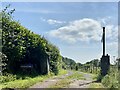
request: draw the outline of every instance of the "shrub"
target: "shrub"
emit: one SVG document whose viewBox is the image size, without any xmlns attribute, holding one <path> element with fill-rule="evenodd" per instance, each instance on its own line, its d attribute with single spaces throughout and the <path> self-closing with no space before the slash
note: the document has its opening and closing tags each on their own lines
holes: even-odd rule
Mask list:
<svg viewBox="0 0 120 90">
<path fill-rule="evenodd" d="M 2 72 L 0 72 L 2 76 L 3 73 L 4 75 L 7 69 L 7 62 L 8 60 L 6 55 L 1 52 L 0 53 L 0 70 Z"/>
<path fill-rule="evenodd" d="M 118 82 L 118 72 L 117 68 L 113 67 L 115 68 L 111 67 L 109 72 L 104 78 L 103 76 L 102 83 L 103 85 L 108 88 L 118 88 L 119 83 Z"/>
<path fill-rule="evenodd" d="M 24 72 L 23 71 L 20 67 L 21 65 L 28 64 L 32 64 L 34 69 L 30 72 L 34 72 L 34 74 L 38 73 L 39 74 L 47 74 L 48 72 L 46 68 L 48 66 L 46 65 L 47 59 L 50 64 L 50 68 L 53 73 L 58 74 L 59 69 L 61 60 L 59 49 L 55 46 L 47 41 L 44 37 L 41 37 L 41 35 L 36 34 L 32 32 L 23 26 L 18 22 L 17 22 L 13 19 L 11 14 L 16 10 L 11 10 L 9 13 L 7 10 L 8 7 L 6 7 L 1 13 L 0 11 L 0 15 L 2 15 L 2 19 L 0 21 L 0 25 L 1 23 L 2 27 L 0 27 L 0 30 L 2 30 L 2 52 L 6 55 L 8 59 L 7 66 L 8 67 L 7 70 L 8 73 L 16 74 L 20 72 L 22 72 L 25 74 L 29 74 L 29 72 Z"/>
<path fill-rule="evenodd" d="M 3 83 L 16 80 L 16 75 L 8 74 L 8 73 L 4 76 L 0 76 L 0 81 L 1 79 L 0 83 Z"/>
</svg>

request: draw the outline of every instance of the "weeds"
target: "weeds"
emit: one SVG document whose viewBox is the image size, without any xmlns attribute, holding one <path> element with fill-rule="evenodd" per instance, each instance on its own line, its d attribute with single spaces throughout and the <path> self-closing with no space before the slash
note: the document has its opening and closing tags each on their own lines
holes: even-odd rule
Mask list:
<svg viewBox="0 0 120 90">
<path fill-rule="evenodd" d="M 114 67 L 111 67 L 109 73 L 104 77 L 103 77 L 102 81 L 101 81 L 104 86 L 108 88 L 118 88 L 119 83 L 118 80 L 119 75 L 118 74 L 118 69 Z"/>
<path fill-rule="evenodd" d="M 2 79 L 2 81 L 0 85 L 0 89 L 3 88 L 27 88 L 37 83 L 38 82 L 42 82 L 44 80 L 52 77 L 55 76 L 53 73 L 49 73 L 48 75 L 41 75 L 34 77 L 29 76 L 25 76 L 20 78 L 20 76 L 15 75 L 11 75 L 11 74 L 7 76 L 0 76 L 0 79 Z M 58 75 L 59 76 L 67 73 L 67 71 L 63 70 L 61 70 Z"/>
</svg>

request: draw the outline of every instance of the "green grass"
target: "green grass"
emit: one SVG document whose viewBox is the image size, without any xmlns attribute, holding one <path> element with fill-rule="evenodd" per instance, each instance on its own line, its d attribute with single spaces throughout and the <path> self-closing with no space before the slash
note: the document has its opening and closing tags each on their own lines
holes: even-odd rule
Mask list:
<svg viewBox="0 0 120 90">
<path fill-rule="evenodd" d="M 31 78 L 33 77 L 27 77 L 24 79 L 23 80 L 21 79 L 16 80 L 3 83 L 0 84 L 0 89 L 3 88 L 27 88 L 37 83 L 37 82 L 41 82 L 46 79 L 51 78 L 56 75 L 52 74 L 48 74 L 50 75 L 42 75 L 38 76 Z M 64 70 L 60 70 L 59 74 L 57 75 L 59 76 L 67 73 L 68 72 Z"/>
<path fill-rule="evenodd" d="M 53 85 L 48 88 L 63 88 L 68 87 L 70 83 L 72 83 L 73 78 L 74 79 L 79 80 L 84 80 L 85 79 L 83 75 L 84 74 L 79 74 L 79 72 L 78 71 L 74 71 L 73 74 L 67 77 L 66 78 L 59 81 L 54 85 Z"/>
<path fill-rule="evenodd" d="M 98 75 L 98 74 L 95 73 L 83 72 L 83 74 L 88 74 L 92 76 L 92 79 L 96 79 Z"/>
<path fill-rule="evenodd" d="M 48 88 L 63 88 L 68 86 L 71 82 L 69 79 L 64 79 L 59 81 L 54 85 L 53 85 Z"/>
<path fill-rule="evenodd" d="M 38 82 L 41 82 L 46 79 L 52 76 L 50 75 L 45 75 L 43 76 L 39 76 L 32 78 L 29 77 L 29 78 L 22 80 L 19 79 L 17 80 L 4 83 L 3 82 L 0 86 L 0 88 L 27 88 L 32 85 L 33 85 Z"/>
<path fill-rule="evenodd" d="M 104 86 L 100 83 L 91 83 L 89 86 L 89 88 L 104 88 Z"/>
<path fill-rule="evenodd" d="M 57 89 L 61 88 L 65 88 L 69 87 L 69 84 L 73 82 L 71 81 L 75 79 L 76 80 L 85 80 L 84 74 L 88 74 L 89 73 L 79 73 L 79 71 L 73 71 L 73 74 L 67 77 L 66 78 L 59 81 L 54 85 L 53 85 L 48 88 L 59 88 Z M 90 88 L 104 88 L 102 84 L 100 83 L 91 83 L 89 87 Z M 96 80 L 97 78 L 97 74 L 90 74 L 92 76 L 93 80 Z"/>
<path fill-rule="evenodd" d="M 118 88 L 120 84 L 119 83 L 119 75 L 120 77 L 119 73 L 118 68 L 117 69 L 114 65 L 114 67 L 110 67 L 110 69 L 108 73 L 105 77 L 102 78 L 102 81 L 101 81 L 104 86 L 108 88 Z"/>
<path fill-rule="evenodd" d="M 60 69 L 58 75 L 60 75 L 67 74 L 67 70 L 65 70 L 61 69 L 61 71 Z"/>
<path fill-rule="evenodd" d="M 82 74 L 77 71 L 75 71 L 73 75 L 72 73 L 72 75 L 67 77 L 67 79 L 74 79 L 81 80 L 85 80 L 84 76 L 82 75 L 84 74 Z"/>
</svg>

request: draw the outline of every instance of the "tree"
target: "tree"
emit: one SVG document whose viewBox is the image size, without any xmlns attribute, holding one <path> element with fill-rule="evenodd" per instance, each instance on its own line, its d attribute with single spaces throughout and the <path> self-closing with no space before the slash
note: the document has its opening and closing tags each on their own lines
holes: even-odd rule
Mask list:
<svg viewBox="0 0 120 90">
<path fill-rule="evenodd" d="M 34 68 L 33 72 L 34 71 L 37 72 L 39 74 L 45 74 L 47 73 L 46 69 L 47 67 L 46 62 L 47 64 L 47 60 L 50 64 L 50 68 L 53 73 L 58 74 L 60 66 L 61 66 L 61 57 L 59 49 L 54 45 L 50 43 L 43 37 L 41 37 L 41 35 L 36 34 L 32 32 L 26 28 L 22 26 L 19 22 L 17 22 L 12 18 L 12 14 L 15 10 L 15 9 L 8 12 L 7 11 L 8 6 L 0 13 L 1 16 L 2 14 L 2 20 L 0 22 L 2 24 L 2 28 L 1 26 L 0 30 L 2 30 L 2 52 L 7 56 L 8 60 L 7 64 L 8 70 L 6 70 L 10 73 L 17 74 L 15 73 L 23 72 L 20 66 L 26 64 L 32 64 Z"/>
</svg>

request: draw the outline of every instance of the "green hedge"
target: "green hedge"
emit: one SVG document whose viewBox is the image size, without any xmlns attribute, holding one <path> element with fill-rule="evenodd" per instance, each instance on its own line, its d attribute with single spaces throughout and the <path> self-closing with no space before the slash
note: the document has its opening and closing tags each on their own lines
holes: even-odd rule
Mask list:
<svg viewBox="0 0 120 90">
<path fill-rule="evenodd" d="M 60 66 L 61 58 L 60 53 L 58 48 L 52 44 L 48 42 L 45 38 L 40 35 L 36 34 L 33 32 L 24 27 L 18 22 L 13 19 L 11 15 L 14 11 L 14 10 L 7 12 L 7 8 L 9 7 L 6 7 L 0 14 L 2 17 L 1 21 L 0 19 L 0 24 L 2 24 L 2 27 L 0 27 L 0 30 L 2 30 L 2 52 L 6 55 L 8 59 L 7 64 L 7 72 L 15 74 L 19 72 L 22 72 L 20 68 L 20 66 L 21 64 L 32 63 L 34 67 L 33 71 L 39 74 L 42 74 L 40 73 L 46 69 L 43 68 L 42 70 L 41 66 L 46 60 L 50 60 L 48 61 L 50 64 L 50 68 L 53 73 L 57 74 L 61 65 Z"/>
</svg>

